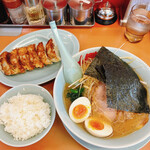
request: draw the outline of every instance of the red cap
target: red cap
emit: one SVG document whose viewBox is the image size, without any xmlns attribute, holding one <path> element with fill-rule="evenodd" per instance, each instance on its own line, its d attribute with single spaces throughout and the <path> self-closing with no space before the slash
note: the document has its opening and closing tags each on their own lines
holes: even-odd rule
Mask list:
<svg viewBox="0 0 150 150">
<path fill-rule="evenodd" d="M 22 4 L 22 1 L 20 0 L 3 0 L 4 4 L 7 8 L 14 9 L 18 7 Z"/>
<path fill-rule="evenodd" d="M 64 8 L 67 4 L 67 0 L 43 0 L 43 7 L 49 10 L 54 10 L 57 6 L 57 9 L 60 9 Z"/>
</svg>

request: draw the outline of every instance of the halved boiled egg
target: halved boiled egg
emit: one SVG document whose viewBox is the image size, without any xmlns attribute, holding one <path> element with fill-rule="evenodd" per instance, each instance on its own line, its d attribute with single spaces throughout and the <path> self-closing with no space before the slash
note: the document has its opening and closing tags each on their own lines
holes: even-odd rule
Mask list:
<svg viewBox="0 0 150 150">
<path fill-rule="evenodd" d="M 76 123 L 80 123 L 86 120 L 89 116 L 91 112 L 91 105 L 89 99 L 85 97 L 80 97 L 78 98 L 74 101 L 73 102 L 70 106 L 69 111 L 69 115 L 72 120 Z"/>
<path fill-rule="evenodd" d="M 93 118 L 91 117 L 85 120 L 85 127 L 89 133 L 97 137 L 106 137 L 112 134 L 113 130 L 111 126 L 111 125 L 108 124 L 101 121 L 97 118 Z"/>
</svg>

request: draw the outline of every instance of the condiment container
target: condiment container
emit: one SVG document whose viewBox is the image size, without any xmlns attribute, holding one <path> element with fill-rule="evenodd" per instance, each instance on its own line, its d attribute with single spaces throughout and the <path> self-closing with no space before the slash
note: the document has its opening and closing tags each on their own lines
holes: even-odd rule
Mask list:
<svg viewBox="0 0 150 150">
<path fill-rule="evenodd" d="M 98 6 L 95 11 L 95 21 L 100 24 L 107 25 L 113 24 L 115 22 L 117 18 L 116 12 L 114 7 L 111 3 L 107 1 L 108 2 L 103 3 L 105 2 L 101 2 Z"/>
<path fill-rule="evenodd" d="M 25 10 L 27 18 L 29 25 L 44 25 L 45 23 L 45 16 L 43 8 L 41 1 L 42 0 L 25 0 Z"/>
<path fill-rule="evenodd" d="M 23 24 L 27 23 L 26 16 L 24 10 L 24 5 L 21 0 L 3 0 L 4 4 L 8 10 L 11 19 L 14 24 Z"/>
<path fill-rule="evenodd" d="M 71 20 L 73 20 L 76 25 L 82 25 L 86 24 L 88 20 L 92 17 L 93 10 L 93 6 L 94 4 L 93 0 L 71 0 L 67 3 L 69 4 L 70 12 L 70 16 Z"/>
<path fill-rule="evenodd" d="M 67 0 L 44 0 L 43 2 L 43 6 L 47 15 L 48 22 L 53 21 L 55 21 L 57 25 L 61 25 L 65 17 L 66 13 Z"/>
</svg>

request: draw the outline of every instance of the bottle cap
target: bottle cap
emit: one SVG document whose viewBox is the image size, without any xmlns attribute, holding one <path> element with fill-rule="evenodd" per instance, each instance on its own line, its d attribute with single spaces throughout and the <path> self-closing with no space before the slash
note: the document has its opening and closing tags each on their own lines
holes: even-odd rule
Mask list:
<svg viewBox="0 0 150 150">
<path fill-rule="evenodd" d="M 5 7 L 10 9 L 14 9 L 18 7 L 22 4 L 21 0 L 3 0 Z"/>
<path fill-rule="evenodd" d="M 55 9 L 59 10 L 64 8 L 67 4 L 67 0 L 44 0 L 43 3 L 43 7 L 49 10 L 57 10 Z"/>
</svg>

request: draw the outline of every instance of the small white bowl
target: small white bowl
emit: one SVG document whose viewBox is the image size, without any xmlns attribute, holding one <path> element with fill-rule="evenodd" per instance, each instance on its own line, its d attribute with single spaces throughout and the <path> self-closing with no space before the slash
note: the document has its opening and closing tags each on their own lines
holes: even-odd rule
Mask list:
<svg viewBox="0 0 150 150">
<path fill-rule="evenodd" d="M 39 134 L 29 139 L 24 141 L 20 141 L 14 140 L 13 136 L 5 131 L 4 130 L 4 126 L 2 125 L 0 125 L 0 141 L 10 146 L 17 147 L 23 147 L 28 146 L 37 142 L 43 138 L 50 130 L 51 129 L 55 119 L 55 116 L 56 112 L 55 107 L 52 96 L 51 95 L 47 90 L 40 86 L 32 84 L 25 84 L 23 85 L 17 86 L 13 88 L 12 88 L 3 94 L 0 98 L 0 105 L 1 105 L 5 102 L 11 97 L 17 95 L 18 93 L 23 94 L 32 94 L 39 95 L 43 97 L 44 101 L 45 102 L 49 104 L 51 108 L 51 120 L 50 125 Z"/>
<path fill-rule="evenodd" d="M 123 137 L 119 138 L 112 139 L 98 138 L 91 135 L 89 133 L 78 127 L 78 125 L 73 122 L 70 118 L 65 108 L 63 101 L 63 92 L 65 83 L 62 67 L 59 71 L 55 80 L 54 87 L 54 100 L 55 106 L 59 116 L 66 127 L 76 136 L 82 140 L 86 142 L 95 146 L 107 148 L 112 148 L 116 149 L 125 148 L 136 145 L 137 144 L 143 141 L 149 137 L 150 137 L 150 128 L 149 130 L 150 124 L 150 119 L 148 122 L 144 127 L 137 131 L 133 133 Z M 146 64 L 140 59 L 134 55 L 126 51 L 120 49 L 108 47 L 109 50 L 113 52 L 117 55 L 121 57 L 131 57 L 135 60 L 129 65 L 133 68 L 134 68 L 138 75 L 149 85 L 150 85 L 150 69 L 148 65 Z M 80 52 L 73 56 L 75 58 L 77 62 L 82 54 L 83 57 L 88 53 L 89 53 L 97 51 L 101 48 L 99 47 L 94 47 L 96 48 L 91 48 Z M 132 60 L 125 59 L 123 60 L 127 62 L 131 61 Z M 148 93 L 150 93 L 150 86 L 148 89 Z"/>
</svg>

